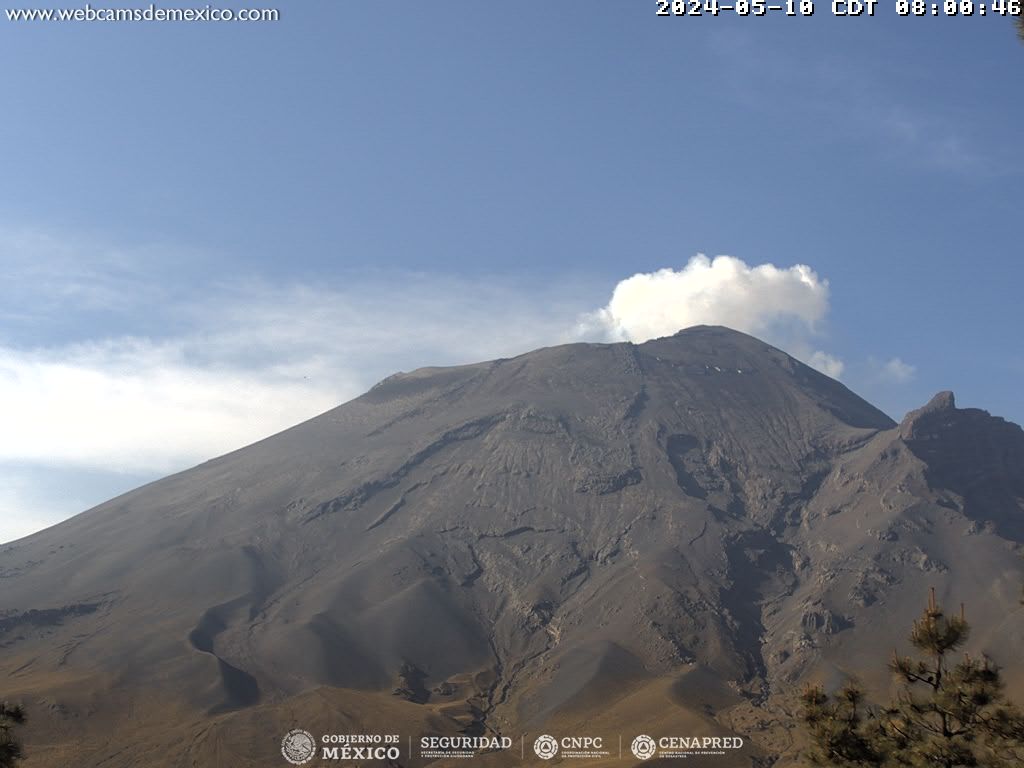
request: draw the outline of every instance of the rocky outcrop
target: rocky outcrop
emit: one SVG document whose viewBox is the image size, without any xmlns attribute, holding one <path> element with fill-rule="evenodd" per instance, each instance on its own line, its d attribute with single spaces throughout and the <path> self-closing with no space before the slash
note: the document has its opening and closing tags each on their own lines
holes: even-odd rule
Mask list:
<svg viewBox="0 0 1024 768">
<path fill-rule="evenodd" d="M 940 392 L 925 406 L 908 414 L 899 427 L 900 437 L 915 455 L 927 465 L 927 480 L 931 487 L 949 490 L 961 498 L 967 515 L 981 525 L 990 524 L 1014 540 L 1024 542 L 1024 445 L 1024 429 L 980 409 L 957 409 L 952 392 Z"/>
</svg>

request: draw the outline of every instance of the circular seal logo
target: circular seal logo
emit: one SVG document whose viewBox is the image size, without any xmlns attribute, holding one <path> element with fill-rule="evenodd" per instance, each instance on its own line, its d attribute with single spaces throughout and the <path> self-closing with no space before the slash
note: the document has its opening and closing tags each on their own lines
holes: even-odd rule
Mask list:
<svg viewBox="0 0 1024 768">
<path fill-rule="evenodd" d="M 316 752 L 316 743 L 312 734 L 302 729 L 294 729 L 287 733 L 282 741 L 281 750 L 283 757 L 290 763 L 294 765 L 301 765 L 306 763 L 314 757 Z"/>
<path fill-rule="evenodd" d="M 551 759 L 557 755 L 558 751 L 558 743 L 556 739 L 549 735 L 542 735 L 535 740 L 533 748 L 537 756 L 545 760 Z"/>
<path fill-rule="evenodd" d="M 637 759 L 643 760 L 647 760 L 655 756 L 657 749 L 656 741 L 651 737 L 647 735 L 639 735 L 631 742 L 631 751 Z"/>
</svg>

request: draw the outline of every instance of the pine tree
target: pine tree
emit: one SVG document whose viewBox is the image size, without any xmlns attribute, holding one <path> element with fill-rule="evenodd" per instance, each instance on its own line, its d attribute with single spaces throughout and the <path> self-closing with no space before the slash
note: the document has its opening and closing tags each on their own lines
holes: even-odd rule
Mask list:
<svg viewBox="0 0 1024 768">
<path fill-rule="evenodd" d="M 819 687 L 808 688 L 803 694 L 804 720 L 814 746 L 805 756 L 814 766 L 838 766 L 845 768 L 880 765 L 883 759 L 877 743 L 879 733 L 871 715 L 864 708 L 864 695 L 856 684 L 849 683 L 832 697 L 827 696 Z"/>
<path fill-rule="evenodd" d="M 25 723 L 25 715 L 23 709 L 19 706 L 10 705 L 6 702 L 0 702 L 0 768 L 12 768 L 23 755 L 21 746 L 12 733 L 14 726 Z"/>
<path fill-rule="evenodd" d="M 947 616 L 936 601 L 933 589 L 921 618 L 915 621 L 909 639 L 918 652 L 917 658 L 894 654 L 890 666 L 900 683 L 900 690 L 884 709 L 866 706 L 863 692 L 852 682 L 832 697 L 825 694 L 820 687 L 807 688 L 803 697 L 804 719 L 813 747 L 806 756 L 813 765 L 852 768 L 859 765 L 892 768 L 1008 768 L 1024 765 L 1024 714 L 1005 698 L 998 667 L 988 658 L 977 660 L 966 654 L 956 663 L 950 658 L 968 639 L 970 628 L 961 605 L 960 616 Z"/>
</svg>

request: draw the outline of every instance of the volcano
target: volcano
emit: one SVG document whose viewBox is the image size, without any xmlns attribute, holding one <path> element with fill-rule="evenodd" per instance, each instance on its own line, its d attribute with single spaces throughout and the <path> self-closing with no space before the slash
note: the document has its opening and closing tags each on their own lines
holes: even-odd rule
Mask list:
<svg viewBox="0 0 1024 768">
<path fill-rule="evenodd" d="M 474 765 L 543 764 L 530 747 L 540 734 L 601 736 L 608 755 L 583 761 L 593 765 L 637 765 L 628 744 L 638 734 L 731 738 L 743 744 L 705 762 L 717 766 L 783 765 L 795 755 L 794 699 L 806 681 L 835 685 L 851 675 L 878 691 L 889 685 L 885 663 L 933 586 L 943 604 L 965 603 L 975 632 L 970 649 L 1001 661 L 1011 692 L 1024 690 L 1024 612 L 1017 603 L 1024 577 L 1024 430 L 978 409 L 958 409 L 951 393 L 942 393 L 898 424 L 842 385 L 755 338 L 720 327 L 698 327 L 642 344 L 572 344 L 485 363 L 396 374 L 354 400 L 273 437 L 135 490 L 25 539 L 0 547 L 0 696 L 26 704 L 26 766 L 283 766 L 281 736 L 298 727 L 315 734 L 394 734 L 400 736 L 400 765 L 467 764 L 414 754 L 420 734 L 512 737 L 513 749 L 482 753 Z"/>
</svg>

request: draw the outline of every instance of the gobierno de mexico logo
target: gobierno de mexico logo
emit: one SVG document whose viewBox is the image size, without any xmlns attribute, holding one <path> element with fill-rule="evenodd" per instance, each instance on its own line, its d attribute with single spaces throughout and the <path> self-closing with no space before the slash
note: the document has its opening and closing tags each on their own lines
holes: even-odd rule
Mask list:
<svg viewBox="0 0 1024 768">
<path fill-rule="evenodd" d="M 295 729 L 288 732 L 282 740 L 281 752 L 286 761 L 294 765 L 302 765 L 308 762 L 316 755 L 316 742 L 312 734 L 302 729 Z"/>
</svg>

